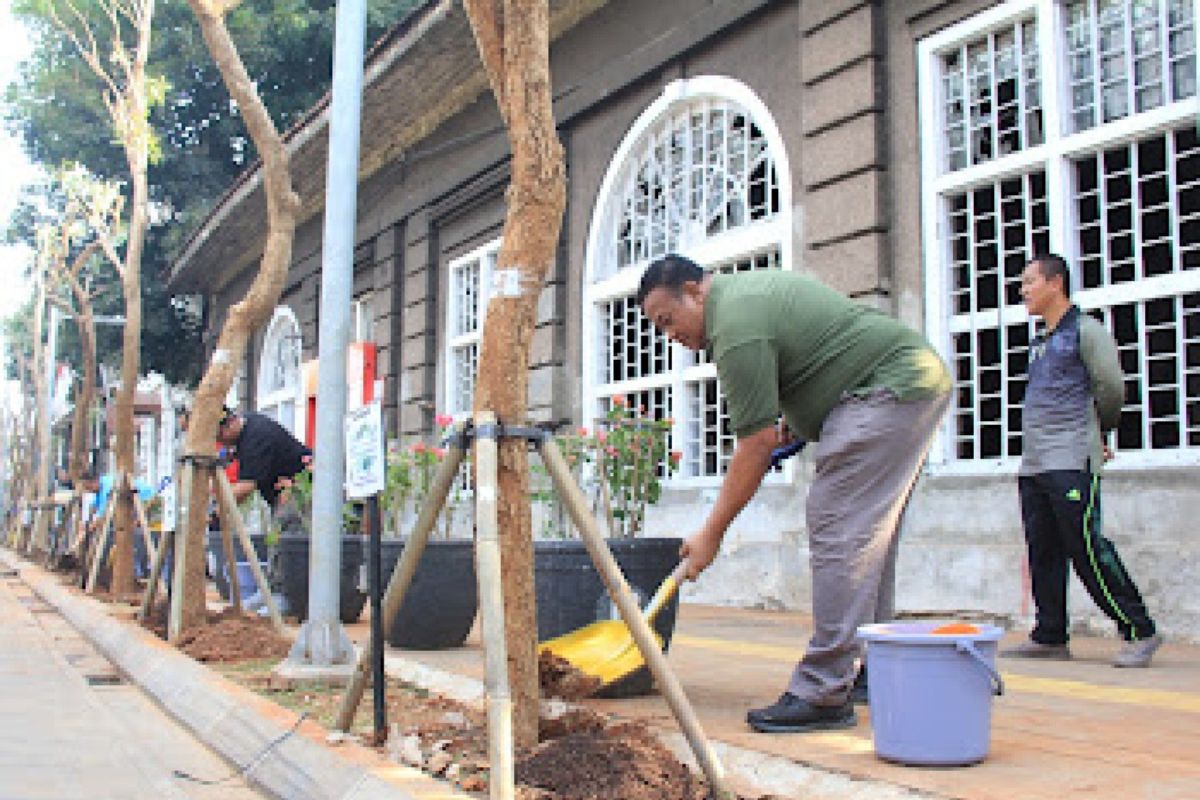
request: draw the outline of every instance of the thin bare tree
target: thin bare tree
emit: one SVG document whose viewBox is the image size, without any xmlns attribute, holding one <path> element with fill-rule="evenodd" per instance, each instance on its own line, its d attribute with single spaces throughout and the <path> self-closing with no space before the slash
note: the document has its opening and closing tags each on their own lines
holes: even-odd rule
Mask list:
<svg viewBox="0 0 1200 800">
<path fill-rule="evenodd" d="M 262 163 L 268 215 L 268 229 L 258 273 L 243 299 L 231 306 L 207 368 L 196 392 L 185 444 L 185 458 L 213 456 L 215 435 L 222 405 L 244 357 L 249 337 L 268 320 L 282 293 L 291 258 L 292 244 L 300 202 L 292 187 L 287 153 L 281 138 L 253 84 L 225 24 L 224 15 L 238 4 L 238 0 L 187 0 L 198 21 L 210 53 L 243 118 Z M 207 503 L 191 502 L 187 528 L 186 562 L 176 567 L 184 570 L 185 587 L 181 598 L 171 600 L 182 603 L 179 627 L 173 635 L 204 622 L 204 538 Z M 203 471 L 196 471 L 189 492 L 191 498 L 208 498 L 209 489 Z"/>
<path fill-rule="evenodd" d="M 547 0 L 463 0 L 498 108 L 507 127 L 512 157 L 507 212 L 497 266 L 501 290 L 490 300 L 482 340 L 474 410 L 493 410 L 501 422 L 520 425 L 526 422 L 529 350 L 536 321 L 537 300 L 556 254 L 566 194 L 564 159 L 553 116 L 549 60 L 549 12 Z M 505 439 L 500 443 L 498 521 L 502 539 L 504 607 L 509 676 L 514 705 L 514 746 L 526 749 L 536 745 L 538 688 L 536 645 L 536 603 L 533 591 L 533 553 L 529 496 L 529 475 L 526 443 Z"/>
<path fill-rule="evenodd" d="M 123 290 L 125 322 L 123 332 L 120 384 L 115 403 L 116 464 L 118 476 L 132 476 L 135 468 L 134 398 L 140 369 L 141 311 L 141 259 L 148 222 L 148 163 L 155 140 L 149 121 L 150 102 L 161 99 L 165 86 L 161 80 L 148 78 L 147 67 L 155 2 L 151 0 L 92 0 L 83 10 L 72 0 L 52 0 L 46 9 L 57 26 L 68 37 L 83 60 L 103 85 L 103 101 L 126 156 L 130 177 L 129 223 L 123 258 L 110 246 L 104 248 L 120 274 Z M 130 503 L 120 502 L 116 505 L 115 536 L 111 591 L 126 594 L 135 590 L 133 563 L 133 515 Z M 105 20 L 106 28 L 101 34 L 93 28 L 99 16 Z"/>
</svg>

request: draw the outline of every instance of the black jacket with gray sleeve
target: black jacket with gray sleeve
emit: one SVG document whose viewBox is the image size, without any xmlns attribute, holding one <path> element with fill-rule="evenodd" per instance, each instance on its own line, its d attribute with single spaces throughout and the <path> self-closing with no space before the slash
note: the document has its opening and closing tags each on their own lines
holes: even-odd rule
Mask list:
<svg viewBox="0 0 1200 800">
<path fill-rule="evenodd" d="M 1103 433 L 1110 431 L 1119 423 L 1124 394 L 1122 373 L 1115 341 L 1102 324 L 1073 305 L 1054 329 L 1035 338 L 1030 347 L 1030 359 L 1023 415 L 1023 454 L 1020 473 L 1028 475 L 1057 470 L 1085 470 L 1099 472 L 1103 464 Z"/>
</svg>

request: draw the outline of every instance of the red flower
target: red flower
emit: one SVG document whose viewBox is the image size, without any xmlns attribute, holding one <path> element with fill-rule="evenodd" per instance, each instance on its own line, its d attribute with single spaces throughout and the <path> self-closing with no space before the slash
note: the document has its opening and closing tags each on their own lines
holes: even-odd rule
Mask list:
<svg viewBox="0 0 1200 800">
<path fill-rule="evenodd" d="M 681 451 L 674 450 L 670 452 L 669 456 L 672 463 L 677 465 L 681 462 L 683 455 Z"/>
<path fill-rule="evenodd" d="M 627 402 L 626 398 L 622 395 L 614 395 L 611 401 L 614 406 L 620 408 L 624 408 L 627 406 Z"/>
<path fill-rule="evenodd" d="M 424 453 L 428 449 L 426 444 L 423 442 L 417 442 L 410 447 L 411 451 L 417 454 Z"/>
<path fill-rule="evenodd" d="M 437 447 L 439 448 L 433 448 L 432 452 L 433 452 L 437 459 L 442 460 L 445 456 L 447 451 L 443 448 Z"/>
<path fill-rule="evenodd" d="M 583 437 L 587 437 L 589 432 L 587 427 L 582 427 L 582 426 L 577 429 L 577 435 Z"/>
<path fill-rule="evenodd" d="M 440 427 L 448 427 L 454 424 L 454 418 L 452 415 L 444 414 L 439 414 L 435 416 L 435 423 Z"/>
</svg>

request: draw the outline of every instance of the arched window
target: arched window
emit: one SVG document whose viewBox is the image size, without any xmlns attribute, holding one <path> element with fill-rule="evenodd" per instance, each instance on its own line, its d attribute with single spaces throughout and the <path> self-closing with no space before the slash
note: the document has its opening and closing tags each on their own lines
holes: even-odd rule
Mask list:
<svg viewBox="0 0 1200 800">
<path fill-rule="evenodd" d="M 293 312 L 285 305 L 276 308 L 264 339 L 257 384 L 257 407 L 260 412 L 275 419 L 292 433 L 297 431 L 297 405 L 300 394 L 300 364 L 302 339 L 299 325 Z"/>
<path fill-rule="evenodd" d="M 604 414 L 619 394 L 654 418 L 673 418 L 672 448 L 682 452 L 681 479 L 720 477 L 726 468 L 735 443 L 713 365 L 703 356 L 673 345 L 650 324 L 632 298 L 643 270 L 652 260 L 670 252 L 681 253 L 713 271 L 790 268 L 792 236 L 790 178 L 781 136 L 765 106 L 746 85 L 728 78 L 707 76 L 675 81 L 641 114 L 615 154 L 602 184 L 589 234 L 583 293 L 583 420 L 589 424 Z"/>
</svg>

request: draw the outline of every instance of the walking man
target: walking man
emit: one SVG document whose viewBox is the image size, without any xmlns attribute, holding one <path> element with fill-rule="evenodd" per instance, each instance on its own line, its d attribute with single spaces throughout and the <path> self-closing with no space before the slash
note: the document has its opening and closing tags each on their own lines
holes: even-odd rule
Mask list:
<svg viewBox="0 0 1200 800">
<path fill-rule="evenodd" d="M 1060 256 L 1049 254 L 1034 258 L 1023 271 L 1021 293 L 1028 312 L 1044 320 L 1046 331 L 1032 342 L 1023 415 L 1023 452 L 1018 484 L 1037 621 L 1028 641 L 1002 652 L 1003 656 L 1069 660 L 1067 617 L 1068 560 L 1098 607 L 1115 622 L 1125 643 L 1112 663 L 1117 667 L 1146 667 L 1163 641 L 1147 611 L 1139 591 L 1124 566 L 1112 542 L 1101 535 L 1100 475 L 1103 463 L 1112 455 L 1105 438 L 1119 423 L 1124 391 L 1116 344 L 1105 327 L 1069 301 L 1069 267 Z"/>
<path fill-rule="evenodd" d="M 671 254 L 651 264 L 642 277 L 636 299 L 647 317 L 673 340 L 692 350 L 707 350 L 716 365 L 737 442 L 718 496 L 704 524 L 686 540 L 681 550 L 693 579 L 714 560 L 729 525 L 758 489 L 779 439 L 776 423 L 781 414 L 792 434 L 818 443 L 815 453 L 816 474 L 808 492 L 806 513 L 811 555 L 814 633 L 784 692 L 774 704 L 747 712 L 749 726 L 760 732 L 802 731 L 854 725 L 856 715 L 849 697 L 860 647 L 856 639 L 857 626 L 894 617 L 894 572 L 899 521 L 948 400 L 950 380 L 944 364 L 921 335 L 891 318 L 796 273 L 775 270 L 725 275 L 708 273 L 688 259 Z"/>
</svg>

